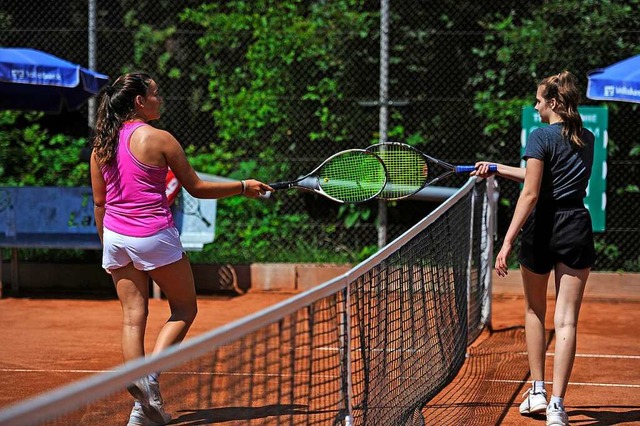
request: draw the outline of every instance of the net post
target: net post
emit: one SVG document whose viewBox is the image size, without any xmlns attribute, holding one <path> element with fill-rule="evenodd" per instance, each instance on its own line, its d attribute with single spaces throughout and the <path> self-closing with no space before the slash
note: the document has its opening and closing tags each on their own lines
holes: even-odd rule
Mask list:
<svg viewBox="0 0 640 426">
<path fill-rule="evenodd" d="M 388 112 L 388 76 L 389 60 L 388 56 L 389 32 L 389 4 L 390 0 L 381 0 L 380 15 L 380 72 L 379 95 L 379 138 L 380 142 L 387 142 Z M 378 246 L 379 250 L 387 244 L 387 205 L 385 201 L 381 199 L 378 202 Z"/>
<path fill-rule="evenodd" d="M 485 281 L 487 290 L 486 301 L 488 303 L 483 304 L 483 318 L 490 332 L 492 331 L 492 283 L 493 258 L 494 240 L 496 235 L 497 223 L 497 206 L 499 194 L 499 190 L 496 178 L 492 176 L 486 180 L 487 189 L 486 191 L 487 211 L 488 209 L 487 219 L 488 223 L 486 224 L 487 232 L 487 240 L 486 253 L 482 253 L 486 260 L 487 274 L 486 272 Z"/>
<path fill-rule="evenodd" d="M 344 306 L 343 321 L 341 321 L 341 326 L 344 330 L 340 333 L 345 339 L 342 346 L 345 353 L 344 359 L 346 364 L 345 368 L 346 378 L 345 384 L 346 388 L 345 396 L 346 400 L 346 408 L 347 412 L 344 421 L 344 426 L 353 426 L 353 406 L 352 408 L 353 394 L 352 365 L 351 342 L 351 289 L 350 280 L 346 280 L 346 285 L 343 291 L 344 297 Z"/>
<path fill-rule="evenodd" d="M 469 243 L 467 263 L 466 272 L 467 278 L 466 282 L 467 286 L 467 329 L 469 329 L 470 321 L 472 317 L 472 302 L 471 298 L 472 290 L 472 264 L 473 254 L 474 232 L 475 206 L 477 190 L 475 184 L 474 184 L 470 194 L 470 206 L 469 229 Z M 467 357 L 469 354 L 467 346 Z"/>
</svg>

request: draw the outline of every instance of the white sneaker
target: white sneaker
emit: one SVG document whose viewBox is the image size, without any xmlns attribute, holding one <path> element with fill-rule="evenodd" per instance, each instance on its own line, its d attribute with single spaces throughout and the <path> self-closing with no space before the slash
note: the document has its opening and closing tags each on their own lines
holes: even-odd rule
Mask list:
<svg viewBox="0 0 640 426">
<path fill-rule="evenodd" d="M 134 405 L 132 410 L 130 416 L 127 426 L 158 426 L 158 424 L 150 420 L 144 413 L 140 405 Z"/>
<path fill-rule="evenodd" d="M 558 404 L 554 403 L 549 405 L 546 410 L 546 426 L 564 426 L 569 425 L 568 416 L 564 408 Z"/>
<path fill-rule="evenodd" d="M 171 416 L 164 411 L 163 406 L 163 400 L 161 396 L 158 382 L 149 380 L 146 376 L 136 381 L 127 388 L 131 395 L 140 402 L 144 415 L 150 420 L 155 423 L 163 425 L 167 423 L 171 420 Z"/>
<path fill-rule="evenodd" d="M 531 414 L 540 413 L 544 412 L 547 408 L 547 395 L 546 390 L 543 389 L 537 392 L 533 392 L 533 388 L 529 388 L 523 395 L 526 399 L 520 404 L 519 410 L 521 414 Z"/>
</svg>

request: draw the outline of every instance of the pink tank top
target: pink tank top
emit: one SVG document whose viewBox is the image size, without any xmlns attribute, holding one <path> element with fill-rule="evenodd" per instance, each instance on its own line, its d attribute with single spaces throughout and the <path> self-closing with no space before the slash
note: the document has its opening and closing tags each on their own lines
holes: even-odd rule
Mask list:
<svg viewBox="0 0 640 426">
<path fill-rule="evenodd" d="M 144 164 L 134 157 L 130 150 L 130 138 L 134 131 L 147 123 L 139 122 L 125 122 L 120 130 L 116 156 L 113 161 L 102 169 L 106 184 L 106 197 L 104 227 L 112 231 L 123 235 L 135 237 L 145 237 L 150 236 L 164 229 L 174 226 L 173 217 L 170 210 L 165 190 L 168 167 L 161 167 Z"/>
</svg>

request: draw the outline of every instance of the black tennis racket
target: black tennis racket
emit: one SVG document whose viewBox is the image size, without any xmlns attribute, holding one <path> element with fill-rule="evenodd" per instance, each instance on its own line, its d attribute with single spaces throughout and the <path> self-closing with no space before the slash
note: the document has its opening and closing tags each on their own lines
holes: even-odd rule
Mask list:
<svg viewBox="0 0 640 426">
<path fill-rule="evenodd" d="M 351 149 L 336 153 L 330 157 L 308 174 L 295 180 L 283 182 L 270 183 L 269 186 L 276 190 L 293 188 L 315 192 L 339 203 L 360 203 L 373 199 L 382 192 L 387 182 L 386 166 L 377 155 L 370 151 L 359 149 Z"/>
<path fill-rule="evenodd" d="M 426 186 L 431 185 L 453 174 L 469 173 L 475 170 L 475 165 L 453 165 L 428 155 L 407 144 L 396 142 L 386 142 L 370 146 L 367 150 L 374 153 L 381 158 L 386 167 L 388 176 L 387 184 L 377 198 L 388 200 L 397 200 L 410 197 Z M 490 171 L 497 171 L 497 165 L 490 165 Z"/>
</svg>

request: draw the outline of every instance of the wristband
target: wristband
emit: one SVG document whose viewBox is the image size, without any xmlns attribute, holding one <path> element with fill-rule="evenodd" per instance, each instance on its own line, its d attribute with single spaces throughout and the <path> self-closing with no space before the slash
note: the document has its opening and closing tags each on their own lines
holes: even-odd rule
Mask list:
<svg viewBox="0 0 640 426">
<path fill-rule="evenodd" d="M 244 194 L 246 189 L 246 184 L 244 180 L 241 180 L 240 182 L 242 186 L 242 189 L 240 195 Z"/>
</svg>

